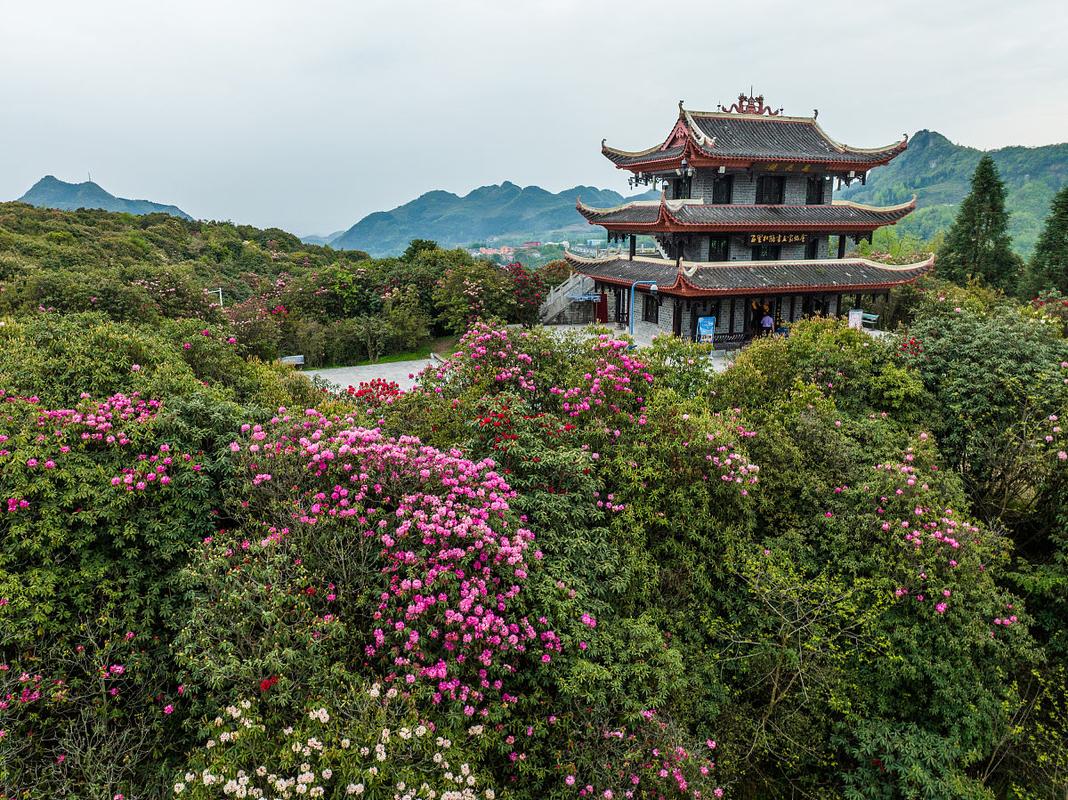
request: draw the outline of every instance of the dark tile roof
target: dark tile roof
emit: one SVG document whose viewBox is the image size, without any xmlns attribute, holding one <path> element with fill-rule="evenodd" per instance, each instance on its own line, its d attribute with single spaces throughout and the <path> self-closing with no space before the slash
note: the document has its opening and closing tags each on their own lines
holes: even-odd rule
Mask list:
<svg viewBox="0 0 1068 800">
<path fill-rule="evenodd" d="M 838 165 L 843 171 L 852 167 L 863 171 L 887 162 L 907 147 L 907 138 L 886 146 L 877 148 L 856 148 L 837 142 L 825 133 L 813 117 L 768 116 L 727 112 L 683 111 L 669 138 L 662 145 L 636 152 L 624 151 L 602 145 L 602 153 L 619 167 L 637 170 L 646 165 L 653 169 L 662 169 L 686 155 L 698 162 L 705 159 L 740 162 L 782 162 Z"/>
<path fill-rule="evenodd" d="M 706 142 L 702 149 L 708 154 L 725 157 L 756 158 L 763 160 L 786 160 L 860 163 L 885 161 L 889 152 L 903 147 L 902 143 L 875 149 L 852 148 L 838 143 L 828 137 L 813 119 L 784 117 L 780 118 L 750 116 L 726 113 L 690 112 L 689 116 L 702 135 L 716 141 Z"/>
<path fill-rule="evenodd" d="M 809 261 L 724 262 L 720 263 L 684 262 L 679 269 L 674 261 L 639 257 L 631 260 L 621 257 L 593 260 L 569 255 L 568 259 L 577 271 L 596 279 L 619 284 L 629 284 L 636 280 L 655 280 L 663 293 L 686 296 L 740 294 L 745 292 L 856 291 L 884 289 L 916 280 L 933 267 L 933 256 L 923 263 L 902 266 L 881 264 L 863 259 L 828 259 Z"/>
<path fill-rule="evenodd" d="M 619 166 L 627 166 L 633 164 L 647 163 L 662 160 L 673 160 L 682 156 L 685 151 L 684 145 L 663 150 L 656 148 L 640 153 L 629 153 L 605 147 L 602 149 L 607 158 Z"/>
<path fill-rule="evenodd" d="M 872 228 L 898 222 L 915 208 L 914 202 L 883 208 L 844 202 L 820 205 L 763 205 L 695 203 L 668 201 L 666 205 L 666 218 L 675 224 L 712 229 L 732 229 L 743 230 L 756 227 L 789 228 L 801 230 L 823 227 L 844 230 L 859 227 Z M 591 223 L 607 225 L 652 225 L 660 219 L 661 205 L 653 203 L 633 203 L 610 209 L 597 209 L 579 205 L 579 210 Z"/>
<path fill-rule="evenodd" d="M 576 271 L 594 278 L 600 278 L 629 283 L 638 280 L 652 280 L 665 287 L 674 283 L 678 275 L 678 270 L 674 261 L 660 259 L 638 258 L 631 260 L 622 257 L 618 258 L 597 260 L 579 259 L 569 254 L 567 258 L 572 264 Z"/>
<path fill-rule="evenodd" d="M 578 209 L 580 213 L 593 223 L 612 223 L 619 222 L 624 223 L 647 224 L 655 223 L 660 217 L 661 204 L 654 202 L 633 203 L 609 209 L 596 209 L 579 204 Z"/>
</svg>

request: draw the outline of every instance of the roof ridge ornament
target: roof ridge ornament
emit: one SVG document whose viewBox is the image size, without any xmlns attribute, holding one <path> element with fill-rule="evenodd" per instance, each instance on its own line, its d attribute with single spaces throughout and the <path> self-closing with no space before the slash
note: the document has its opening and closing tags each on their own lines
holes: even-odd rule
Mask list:
<svg viewBox="0 0 1068 800">
<path fill-rule="evenodd" d="M 752 88 L 748 96 L 742 91 L 738 96 L 737 100 L 729 108 L 717 103 L 718 110 L 722 112 L 755 115 L 778 116 L 782 114 L 783 108 L 773 109 L 769 106 L 764 106 L 764 95 L 752 95 Z"/>
<path fill-rule="evenodd" d="M 685 120 L 690 133 L 698 146 L 703 148 L 708 147 L 708 148 L 715 147 L 717 136 L 708 137 L 700 128 L 689 111 L 684 111 Z"/>
</svg>

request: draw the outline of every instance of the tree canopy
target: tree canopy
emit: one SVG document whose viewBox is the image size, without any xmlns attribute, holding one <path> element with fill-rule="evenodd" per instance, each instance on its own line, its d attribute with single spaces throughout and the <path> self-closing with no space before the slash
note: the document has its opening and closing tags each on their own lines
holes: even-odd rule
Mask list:
<svg viewBox="0 0 1068 800">
<path fill-rule="evenodd" d="M 1022 285 L 1023 294 L 1028 298 L 1033 298 L 1045 290 L 1054 290 L 1063 295 L 1068 295 L 1068 187 L 1064 187 L 1055 197 L 1031 258 L 1028 262 Z"/>
</svg>

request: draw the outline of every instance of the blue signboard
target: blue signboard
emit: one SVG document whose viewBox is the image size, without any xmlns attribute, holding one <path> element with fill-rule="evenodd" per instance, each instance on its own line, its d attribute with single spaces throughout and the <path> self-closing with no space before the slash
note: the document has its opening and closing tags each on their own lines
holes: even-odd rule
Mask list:
<svg viewBox="0 0 1068 800">
<path fill-rule="evenodd" d="M 717 318 L 713 316 L 698 317 L 697 336 L 697 342 L 713 344 Z"/>
</svg>

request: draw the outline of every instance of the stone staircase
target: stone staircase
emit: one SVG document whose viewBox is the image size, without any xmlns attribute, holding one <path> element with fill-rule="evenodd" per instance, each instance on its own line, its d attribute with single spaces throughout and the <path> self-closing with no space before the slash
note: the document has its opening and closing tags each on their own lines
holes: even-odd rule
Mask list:
<svg viewBox="0 0 1068 800">
<path fill-rule="evenodd" d="M 551 322 L 568 309 L 572 302 L 569 296 L 585 294 L 593 290 L 594 281 L 587 276 L 576 273 L 570 276 L 565 282 L 555 287 L 548 293 L 539 310 L 539 319 L 543 324 Z"/>
</svg>

